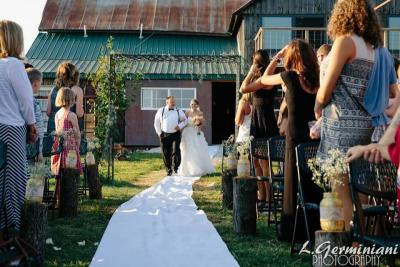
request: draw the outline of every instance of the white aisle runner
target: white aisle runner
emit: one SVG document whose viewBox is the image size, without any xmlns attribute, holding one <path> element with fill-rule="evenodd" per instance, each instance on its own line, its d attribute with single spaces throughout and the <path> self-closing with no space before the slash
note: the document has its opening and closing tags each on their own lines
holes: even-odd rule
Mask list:
<svg viewBox="0 0 400 267">
<path fill-rule="evenodd" d="M 104 234 L 90 266 L 95 267 L 99 266 L 126 267 L 132 266 L 145 267 L 187 267 L 210 267 L 239 266 L 212 224 L 207 218 L 204 212 L 198 209 L 192 198 L 192 184 L 199 178 L 179 177 L 165 177 L 161 182 L 142 192 L 118 208 L 111 219 Z"/>
</svg>

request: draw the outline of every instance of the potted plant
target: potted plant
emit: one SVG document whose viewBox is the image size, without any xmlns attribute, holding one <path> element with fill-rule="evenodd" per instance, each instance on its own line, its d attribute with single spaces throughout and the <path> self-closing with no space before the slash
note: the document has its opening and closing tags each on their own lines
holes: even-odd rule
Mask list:
<svg viewBox="0 0 400 267">
<path fill-rule="evenodd" d="M 328 157 L 323 160 L 319 158 L 311 159 L 308 161 L 308 165 L 313 174 L 313 181 L 324 190 L 323 198 L 320 204 L 320 217 L 321 229 L 324 231 L 343 231 L 345 228 L 343 205 L 343 201 L 338 196 L 336 188 L 343 185 L 346 176 L 348 172 L 348 165 L 344 154 L 337 149 L 328 150 Z"/>
<path fill-rule="evenodd" d="M 240 156 L 239 159 L 237 166 L 237 173 L 238 177 L 249 177 L 250 175 L 250 164 L 249 159 L 250 145 L 253 138 L 252 136 L 247 138 L 238 146 L 237 150 Z"/>
</svg>

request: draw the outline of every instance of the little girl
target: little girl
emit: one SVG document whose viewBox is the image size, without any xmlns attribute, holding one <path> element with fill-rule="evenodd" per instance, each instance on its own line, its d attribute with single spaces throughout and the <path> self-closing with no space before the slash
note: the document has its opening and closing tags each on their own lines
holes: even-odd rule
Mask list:
<svg viewBox="0 0 400 267">
<path fill-rule="evenodd" d="M 82 173 L 82 167 L 79 152 L 80 138 L 81 140 L 77 116 L 76 114 L 70 111 L 71 106 L 73 106 L 75 102 L 75 93 L 69 88 L 63 87 L 58 90 L 55 105 L 62 108 L 55 114 L 55 127 L 57 135 L 63 135 L 64 139 L 62 152 L 53 156 L 52 155 L 51 164 L 53 174 L 59 175 L 60 169 L 66 168 L 66 162 L 69 152 L 73 151 L 76 156 L 75 168 L 80 170 Z M 55 191 L 56 195 L 57 203 L 59 203 L 60 179 L 57 179 L 56 187 Z M 55 138 L 52 150 L 56 152 L 59 145 L 59 138 Z"/>
</svg>

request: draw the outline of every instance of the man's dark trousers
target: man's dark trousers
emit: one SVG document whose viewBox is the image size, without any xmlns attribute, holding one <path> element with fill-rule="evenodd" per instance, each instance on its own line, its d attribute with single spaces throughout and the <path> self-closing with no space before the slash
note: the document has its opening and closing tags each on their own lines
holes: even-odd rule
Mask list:
<svg viewBox="0 0 400 267">
<path fill-rule="evenodd" d="M 161 137 L 160 135 L 161 149 L 163 154 L 163 158 L 166 169 L 169 175 L 171 175 L 173 171 L 177 172 L 181 162 L 181 153 L 180 149 L 181 137 L 181 133 L 179 130 L 178 132 L 172 133 L 168 133 L 162 132 Z"/>
</svg>

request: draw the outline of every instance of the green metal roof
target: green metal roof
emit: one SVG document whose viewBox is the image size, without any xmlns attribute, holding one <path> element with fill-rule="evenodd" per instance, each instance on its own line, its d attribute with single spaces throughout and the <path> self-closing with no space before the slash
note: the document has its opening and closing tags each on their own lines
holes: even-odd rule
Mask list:
<svg viewBox="0 0 400 267">
<path fill-rule="evenodd" d="M 76 65 L 82 76 L 95 72 L 98 66 L 98 60 L 102 48 L 106 45 L 109 34 L 91 33 L 88 37 L 75 33 L 40 33 L 27 53 L 27 57 L 32 65 L 41 70 L 45 78 L 54 78 L 58 65 L 64 61 L 69 61 Z M 181 35 L 154 35 L 139 39 L 137 34 L 114 34 L 114 49 L 120 53 L 134 55 L 152 55 L 209 56 L 238 56 L 236 38 Z M 236 70 L 235 63 L 215 62 L 187 62 L 165 61 L 134 61 L 131 68 L 132 73 L 139 72 L 143 73 L 146 79 L 186 79 L 221 80 L 235 80 Z"/>
</svg>

